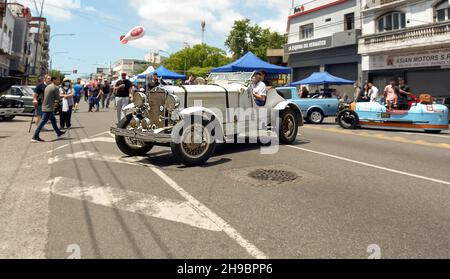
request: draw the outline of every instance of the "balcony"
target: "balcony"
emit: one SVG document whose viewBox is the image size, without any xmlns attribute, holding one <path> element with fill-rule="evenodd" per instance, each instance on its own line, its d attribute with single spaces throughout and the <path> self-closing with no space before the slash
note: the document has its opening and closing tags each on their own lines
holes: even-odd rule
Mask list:
<svg viewBox="0 0 450 279">
<path fill-rule="evenodd" d="M 440 23 L 435 23 L 413 27 L 399 30 L 380 33 L 360 37 L 360 53 L 363 54 L 367 53 L 387 51 L 406 48 L 424 48 L 422 47 L 450 44 L 449 35 L 450 37 L 450 21 Z"/>
</svg>

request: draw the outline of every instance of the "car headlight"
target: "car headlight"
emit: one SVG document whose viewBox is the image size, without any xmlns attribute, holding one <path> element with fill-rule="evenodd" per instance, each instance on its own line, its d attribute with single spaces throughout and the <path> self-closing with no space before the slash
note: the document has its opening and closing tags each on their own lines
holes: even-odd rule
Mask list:
<svg viewBox="0 0 450 279">
<path fill-rule="evenodd" d="M 171 112 L 178 108 L 180 105 L 180 101 L 179 97 L 171 94 L 168 94 L 168 95 L 165 102 L 165 106 L 167 110 Z"/>
<path fill-rule="evenodd" d="M 137 109 L 138 108 L 143 107 L 146 101 L 146 95 L 142 93 L 138 92 L 133 95 L 133 103 Z"/>
</svg>

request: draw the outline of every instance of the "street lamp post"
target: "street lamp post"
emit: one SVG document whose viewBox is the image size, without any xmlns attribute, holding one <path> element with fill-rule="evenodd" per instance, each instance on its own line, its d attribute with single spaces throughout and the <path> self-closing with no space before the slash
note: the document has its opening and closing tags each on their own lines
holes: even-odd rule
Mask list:
<svg viewBox="0 0 450 279">
<path fill-rule="evenodd" d="M 50 72 L 51 74 L 52 70 L 53 57 L 57 55 L 66 54 L 70 52 L 64 51 L 62 52 L 56 52 L 52 54 L 50 61 Z"/>
<path fill-rule="evenodd" d="M 185 42 L 184 41 L 185 50 L 184 69 L 184 73 L 185 77 L 187 73 L 187 48 L 191 47 L 190 46 L 189 43 Z"/>
<path fill-rule="evenodd" d="M 50 41 L 55 37 L 72 37 L 77 35 L 73 33 L 69 33 L 71 34 L 55 34 L 50 37 Z"/>
</svg>

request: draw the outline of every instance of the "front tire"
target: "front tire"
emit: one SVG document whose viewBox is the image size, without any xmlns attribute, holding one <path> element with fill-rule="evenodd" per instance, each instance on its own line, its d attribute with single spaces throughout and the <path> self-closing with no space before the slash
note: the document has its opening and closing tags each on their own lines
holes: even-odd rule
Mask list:
<svg viewBox="0 0 450 279">
<path fill-rule="evenodd" d="M 211 126 L 209 122 L 198 117 L 193 117 L 188 120 L 185 120 L 179 123 L 174 130 L 174 134 L 173 136 L 176 142 L 171 143 L 171 149 L 173 154 L 178 161 L 184 165 L 190 167 L 202 165 L 206 163 L 214 153 L 216 147 L 215 132 L 215 128 Z"/>
<path fill-rule="evenodd" d="M 287 109 L 281 113 L 280 120 L 280 125 L 279 132 L 280 142 L 283 144 L 290 144 L 294 143 L 297 138 L 298 132 L 298 127 L 299 125 L 295 111 L 291 109 Z"/>
<path fill-rule="evenodd" d="M 120 150 L 120 151 L 129 156 L 135 157 L 138 156 L 145 156 L 155 145 L 148 143 L 140 142 L 121 136 L 115 136 L 116 144 Z M 127 129 L 132 119 L 132 115 L 128 115 L 128 116 L 121 120 L 122 121 L 118 124 L 118 128 Z"/>
<path fill-rule="evenodd" d="M 344 129 L 355 129 L 358 127 L 359 123 L 359 118 L 357 114 L 354 111 L 350 110 L 347 109 L 340 112 L 337 117 L 337 121 L 340 126 Z"/>
</svg>

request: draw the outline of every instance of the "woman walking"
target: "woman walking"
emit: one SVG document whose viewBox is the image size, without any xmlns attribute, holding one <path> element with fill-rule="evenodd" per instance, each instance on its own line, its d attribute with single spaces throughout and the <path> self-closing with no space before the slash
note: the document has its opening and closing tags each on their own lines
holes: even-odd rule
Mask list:
<svg viewBox="0 0 450 279">
<path fill-rule="evenodd" d="M 74 104 L 74 97 L 75 93 L 72 87 L 72 85 L 70 79 L 66 78 L 65 78 L 63 82 L 63 86 L 60 89 L 61 102 L 60 111 L 60 128 L 63 129 L 70 129 L 72 125 L 71 122 L 72 112 Z"/>
</svg>

